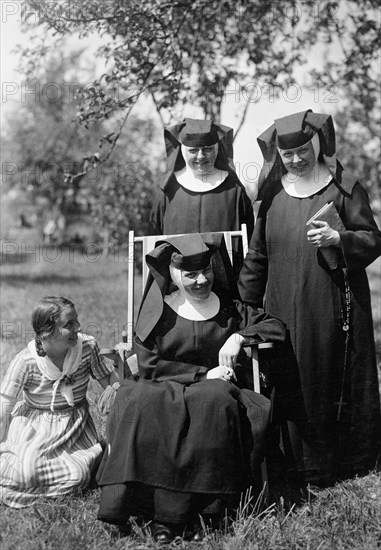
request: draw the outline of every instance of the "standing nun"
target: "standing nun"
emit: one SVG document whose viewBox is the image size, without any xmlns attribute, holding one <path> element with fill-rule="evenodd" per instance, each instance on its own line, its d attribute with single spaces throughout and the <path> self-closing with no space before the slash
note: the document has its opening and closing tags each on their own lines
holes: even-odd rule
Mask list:
<svg viewBox="0 0 381 550">
<path fill-rule="evenodd" d="M 368 471 L 375 466 L 380 447 L 380 406 L 369 286 L 365 269 L 381 254 L 381 234 L 374 220 L 367 193 L 352 173 L 345 171 L 337 160 L 334 128 L 331 116 L 308 111 L 280 118 L 258 138 L 265 162 L 259 180 L 261 204 L 255 229 L 240 277 L 239 290 L 244 301 L 258 307 L 264 304 L 267 312 L 282 319 L 287 325 L 298 367 L 304 402 L 310 427 L 309 446 L 300 437 L 296 420 L 287 423 L 297 469 L 308 482 L 327 484 L 337 479 Z M 314 224 L 307 226 L 306 222 L 328 202 L 333 203 L 343 225 L 338 231 L 318 217 Z M 283 418 L 290 421 L 292 410 L 282 410 Z M 327 263 L 327 251 L 334 254 L 335 261 Z M 282 397 L 282 388 L 278 388 L 278 396 Z"/>
<path fill-rule="evenodd" d="M 242 223 L 246 223 L 249 239 L 253 230 L 254 222 L 252 205 L 244 187 L 236 175 L 233 162 L 233 150 L 232 146 L 233 132 L 231 128 L 210 121 L 185 118 L 183 122 L 164 130 L 168 169 L 163 187 L 159 192 L 151 212 L 149 233 L 154 234 L 174 234 L 203 232 L 230 231 L 240 229 Z"/>
</svg>

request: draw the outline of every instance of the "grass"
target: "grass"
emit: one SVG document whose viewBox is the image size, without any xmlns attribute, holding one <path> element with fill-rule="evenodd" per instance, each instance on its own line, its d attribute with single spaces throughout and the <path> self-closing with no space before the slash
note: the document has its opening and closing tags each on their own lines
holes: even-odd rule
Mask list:
<svg viewBox="0 0 381 550">
<path fill-rule="evenodd" d="M 74 251 L 34 246 L 38 238 L 26 229 L 24 234 L 8 234 L 9 240 L 2 248 L 1 322 L 2 336 L 0 377 L 2 377 L 12 358 L 32 337 L 29 313 L 43 295 L 57 294 L 69 297 L 76 304 L 84 332 L 94 335 L 102 347 L 110 347 L 121 339 L 121 333 L 125 325 L 127 293 L 127 257 L 122 252 L 119 256 L 99 257 L 96 250 Z M 318 493 L 312 500 L 305 496 L 295 505 L 290 506 L 289 495 L 278 496 L 270 506 L 264 509 L 260 502 L 253 508 L 244 502 L 236 517 L 232 518 L 221 531 L 209 533 L 204 541 L 198 545 L 178 539 L 171 544 L 171 548 L 202 548 L 216 550 L 300 550 L 375 550 L 381 548 L 381 474 L 374 472 L 364 477 L 345 481 Z M 143 526 L 133 525 L 131 534 L 123 536 L 116 527 L 106 525 L 96 520 L 99 498 L 99 488 L 93 487 L 83 494 L 50 501 L 41 501 L 29 509 L 15 510 L 0 506 L 0 550 L 55 550 L 152 549 L 157 547 Z M 380 262 L 370 268 L 370 277 L 379 364 L 381 356 L 381 298 L 379 284 Z M 90 407 L 101 437 L 103 437 L 105 421 L 98 412 L 96 400 L 101 390 L 93 382 L 89 389 Z M 7 250 L 14 253 L 3 254 Z"/>
<path fill-rule="evenodd" d="M 225 530 L 210 531 L 202 543 L 197 544 L 177 538 L 169 548 L 224 550 L 379 550 L 381 539 L 381 476 L 373 472 L 365 477 L 346 481 L 323 491 L 312 501 L 307 501 L 297 508 L 285 509 L 281 499 L 264 510 L 258 507 L 253 512 L 243 507 Z M 42 501 L 29 509 L 13 510 L 1 507 L 0 542 L 2 550 L 90 550 L 154 549 L 158 547 L 144 528 L 133 525 L 131 534 L 123 536 L 116 527 L 106 525 L 96 520 L 99 497 L 99 489 L 92 489 L 82 495 L 63 498 L 55 501 Z"/>
</svg>

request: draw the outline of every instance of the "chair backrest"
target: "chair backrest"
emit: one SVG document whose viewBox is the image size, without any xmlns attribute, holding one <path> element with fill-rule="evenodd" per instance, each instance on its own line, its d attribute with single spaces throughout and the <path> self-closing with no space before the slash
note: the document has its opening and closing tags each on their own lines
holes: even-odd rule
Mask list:
<svg viewBox="0 0 381 550">
<path fill-rule="evenodd" d="M 139 301 L 143 294 L 148 276 L 149 271 L 145 259 L 145 255 L 153 249 L 157 241 L 163 240 L 176 235 L 164 235 L 136 236 L 133 230 L 129 231 L 128 250 L 128 293 L 127 316 L 127 339 L 128 349 L 132 349 L 133 344 L 135 317 L 135 292 L 136 262 L 137 256 L 135 248 L 137 245 L 141 245 L 142 270 L 141 285 L 139 294 Z M 242 224 L 240 230 L 230 231 L 225 231 L 221 232 L 224 236 L 225 241 L 230 260 L 233 264 L 233 240 L 240 239 L 242 243 L 243 255 L 246 255 L 248 248 L 248 241 L 246 224 Z"/>
</svg>

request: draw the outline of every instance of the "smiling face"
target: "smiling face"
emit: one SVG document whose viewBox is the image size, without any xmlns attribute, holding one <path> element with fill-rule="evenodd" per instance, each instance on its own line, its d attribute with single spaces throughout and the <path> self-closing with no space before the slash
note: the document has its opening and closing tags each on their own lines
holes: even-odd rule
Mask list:
<svg viewBox="0 0 381 550">
<path fill-rule="evenodd" d="M 49 337 L 43 340 L 43 346 L 46 352 L 57 356 L 65 353 L 68 349 L 73 347 L 77 344 L 78 338 L 78 333 L 80 329 L 80 325 L 75 308 L 69 306 L 62 309 L 60 314 L 57 320 L 53 334 Z"/>
<path fill-rule="evenodd" d="M 218 148 L 218 144 L 213 144 L 215 145 L 200 147 L 189 147 L 182 144 L 181 150 L 187 166 L 197 175 L 203 175 L 212 173 L 216 171 L 214 164 L 217 156 Z"/>
<path fill-rule="evenodd" d="M 278 149 L 283 163 L 288 172 L 297 176 L 305 176 L 311 172 L 314 168 L 316 163 L 315 152 L 311 141 L 304 145 L 293 149 Z"/>
<path fill-rule="evenodd" d="M 186 293 L 194 300 L 204 300 L 208 298 L 212 288 L 214 277 L 212 266 L 209 264 L 207 267 L 201 270 L 189 271 L 181 271 L 181 282 Z"/>
</svg>

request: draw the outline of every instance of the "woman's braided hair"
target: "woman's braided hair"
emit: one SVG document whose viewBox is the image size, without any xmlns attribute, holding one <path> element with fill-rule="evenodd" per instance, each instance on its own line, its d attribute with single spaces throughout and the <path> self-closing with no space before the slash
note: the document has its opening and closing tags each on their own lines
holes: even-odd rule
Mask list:
<svg viewBox="0 0 381 550">
<path fill-rule="evenodd" d="M 40 356 L 45 356 L 46 354 L 43 348 L 42 341 L 47 338 L 53 335 L 57 321 L 63 309 L 69 307 L 74 307 L 74 304 L 67 298 L 55 296 L 49 296 L 43 298 L 34 309 L 32 313 L 32 324 L 35 334 L 35 339 L 37 354 Z"/>
</svg>

